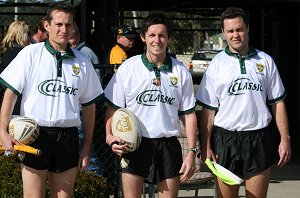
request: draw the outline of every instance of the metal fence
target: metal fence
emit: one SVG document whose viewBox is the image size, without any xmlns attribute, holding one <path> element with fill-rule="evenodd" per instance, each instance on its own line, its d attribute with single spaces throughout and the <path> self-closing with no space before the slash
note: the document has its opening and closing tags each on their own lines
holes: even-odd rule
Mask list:
<svg viewBox="0 0 300 198">
<path fill-rule="evenodd" d="M 111 148 L 106 144 L 105 120 L 106 107 L 103 101 L 99 101 L 96 105 L 96 119 L 93 139 L 94 145 L 93 145 L 96 156 L 99 160 L 100 172 L 101 175 L 107 178 L 108 183 L 111 185 L 114 190 L 114 197 L 121 197 L 121 194 L 119 190 L 120 187 L 119 182 L 119 171 L 118 156 L 112 152 Z M 100 76 L 101 82 L 103 90 L 111 78 L 114 72 L 114 68 L 113 65 L 100 65 L 94 65 L 97 72 Z"/>
<path fill-rule="evenodd" d="M 47 10 L 47 5 L 42 5 L 24 6 L 16 7 L 12 5 L 8 6 L 9 5 L 1 5 L 0 10 L 0 38 L 1 40 L 4 36 L 5 32 L 10 24 L 14 21 L 16 20 L 25 21 L 30 27 L 36 24 L 45 14 Z"/>
</svg>

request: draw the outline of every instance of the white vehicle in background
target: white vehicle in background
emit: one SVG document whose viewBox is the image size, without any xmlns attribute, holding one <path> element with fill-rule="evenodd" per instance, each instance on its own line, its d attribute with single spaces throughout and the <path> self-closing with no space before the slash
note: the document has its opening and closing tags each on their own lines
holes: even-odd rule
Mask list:
<svg viewBox="0 0 300 198">
<path fill-rule="evenodd" d="M 199 79 L 203 75 L 209 64 L 215 55 L 221 51 L 222 50 L 201 50 L 195 53 L 194 53 L 192 57 L 189 65 L 189 69 L 194 79 L 199 77 Z"/>
</svg>

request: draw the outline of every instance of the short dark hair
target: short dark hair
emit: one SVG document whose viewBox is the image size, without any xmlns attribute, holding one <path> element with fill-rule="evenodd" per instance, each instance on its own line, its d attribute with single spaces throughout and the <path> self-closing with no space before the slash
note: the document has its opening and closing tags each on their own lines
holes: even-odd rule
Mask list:
<svg viewBox="0 0 300 198">
<path fill-rule="evenodd" d="M 144 19 L 142 25 L 141 23 L 140 33 L 143 37 L 144 36 L 148 29 L 151 25 L 162 24 L 166 26 L 167 31 L 169 38 L 172 34 L 172 27 L 170 22 L 167 16 L 161 12 L 159 11 L 153 11 Z"/>
<path fill-rule="evenodd" d="M 32 28 L 33 35 L 34 34 L 38 32 L 38 30 L 40 30 L 43 32 L 46 32 L 46 28 L 45 30 L 44 25 L 45 17 L 44 17 L 36 23 Z"/>
<path fill-rule="evenodd" d="M 227 19 L 232 19 L 237 17 L 241 17 L 244 21 L 246 25 L 247 28 L 249 25 L 249 20 L 247 14 L 245 12 L 242 8 L 234 7 L 228 7 L 221 15 L 220 19 L 221 25 L 222 30 L 224 27 L 224 20 Z"/>
<path fill-rule="evenodd" d="M 47 21 L 50 25 L 50 23 L 52 19 L 52 15 L 53 11 L 60 11 L 71 14 L 72 16 L 73 14 L 73 19 L 75 22 L 75 10 L 74 8 L 71 4 L 62 2 L 55 2 L 51 4 L 49 8 L 45 17 L 45 21 Z"/>
</svg>

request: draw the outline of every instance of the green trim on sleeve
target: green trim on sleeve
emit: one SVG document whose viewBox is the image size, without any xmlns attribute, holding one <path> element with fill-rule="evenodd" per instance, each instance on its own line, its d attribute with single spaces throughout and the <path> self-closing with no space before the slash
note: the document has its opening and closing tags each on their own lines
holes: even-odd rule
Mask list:
<svg viewBox="0 0 300 198">
<path fill-rule="evenodd" d="M 270 100 L 267 101 L 268 104 L 271 105 L 283 100 L 284 100 L 287 95 L 287 94 L 285 91 L 284 94 L 281 96 L 277 98 Z"/>
<path fill-rule="evenodd" d="M 100 101 L 103 97 L 104 99 L 104 93 L 101 94 L 94 99 L 86 103 L 80 104 L 84 107 L 97 102 L 98 101 Z"/>
<path fill-rule="evenodd" d="M 104 99 L 105 103 L 117 110 L 117 109 L 122 108 L 112 103 L 108 98 L 104 97 Z"/>
<path fill-rule="evenodd" d="M 178 111 L 178 115 L 183 115 L 188 114 L 196 110 L 195 109 L 196 106 L 193 107 L 193 108 L 183 111 Z"/>
<path fill-rule="evenodd" d="M 205 108 L 212 110 L 216 110 L 217 112 L 218 108 L 216 107 L 210 106 L 201 102 L 202 101 L 197 100 L 196 102 L 198 102 L 196 103 L 204 107 Z"/>
<path fill-rule="evenodd" d="M 18 97 L 22 94 L 20 93 L 13 87 L 11 85 L 1 78 L 0 77 L 0 82 L 4 87 L 8 88 L 14 92 Z"/>
</svg>

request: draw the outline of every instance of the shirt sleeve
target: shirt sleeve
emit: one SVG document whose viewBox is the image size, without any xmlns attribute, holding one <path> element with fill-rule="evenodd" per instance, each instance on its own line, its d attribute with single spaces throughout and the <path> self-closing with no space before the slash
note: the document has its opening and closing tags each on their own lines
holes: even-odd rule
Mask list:
<svg viewBox="0 0 300 198">
<path fill-rule="evenodd" d="M 184 82 L 182 89 L 182 99 L 179 113 L 182 114 L 184 114 L 194 110 L 195 106 L 195 102 L 194 87 L 192 78 L 190 74 L 191 73 L 187 73 L 186 77 L 186 81 L 185 79 Z M 188 70 L 187 72 L 189 72 Z"/>
<path fill-rule="evenodd" d="M 31 60 L 30 57 L 31 57 L 27 50 L 21 50 L 18 54 L 3 71 L 0 76 L 1 80 L 1 83 L 6 87 L 12 90 L 15 94 L 20 95 L 24 89 L 27 84 L 26 82 L 28 77 L 28 67 L 26 67 L 26 65 L 30 65 L 29 61 Z"/>
<path fill-rule="evenodd" d="M 198 89 L 196 95 L 196 100 L 202 105 L 207 108 L 215 110 L 218 109 L 219 102 L 217 97 L 216 94 L 214 81 L 213 76 L 214 69 L 213 62 L 211 62 L 210 66 L 209 66 L 204 74 L 200 84 L 198 87 Z"/>
<path fill-rule="evenodd" d="M 118 69 L 116 73 L 115 73 L 106 87 L 104 91 L 106 99 L 113 105 L 119 107 L 125 107 L 125 101 L 126 103 L 125 96 L 124 85 L 124 81 L 122 76 L 122 72 L 121 69 Z"/>
<path fill-rule="evenodd" d="M 268 98 L 268 103 L 271 104 L 272 104 L 284 99 L 286 95 L 285 89 L 283 84 L 279 73 L 276 65 L 272 58 L 269 59 L 271 59 L 270 67 L 269 71 L 270 71 L 268 82 L 267 94 Z"/>
<path fill-rule="evenodd" d="M 82 93 L 79 102 L 84 106 L 92 103 L 99 99 L 102 95 L 103 97 L 103 90 L 97 74 L 91 63 L 89 64 L 87 64 L 87 75 L 85 79 L 85 84 L 84 89 Z"/>
</svg>

